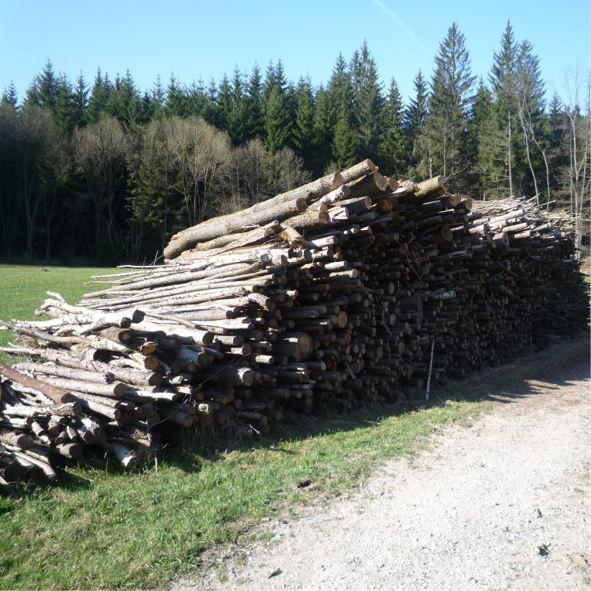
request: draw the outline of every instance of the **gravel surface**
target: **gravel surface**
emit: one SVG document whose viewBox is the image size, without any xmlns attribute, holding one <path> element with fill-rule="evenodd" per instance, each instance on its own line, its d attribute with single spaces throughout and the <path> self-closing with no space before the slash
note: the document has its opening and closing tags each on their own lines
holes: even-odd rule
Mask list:
<svg viewBox="0 0 591 591">
<path fill-rule="evenodd" d="M 211 569 L 198 578 L 176 582 L 174 589 L 309 590 L 424 590 L 451 591 L 488 590 L 558 591 L 591 589 L 591 456 L 591 421 L 588 359 L 584 358 L 548 376 L 541 371 L 539 381 L 534 381 L 469 427 L 449 426 L 433 438 L 431 447 L 414 460 L 396 460 L 383 465 L 354 494 L 322 504 L 298 510 L 298 518 L 266 524 L 273 534 L 272 541 L 253 544 L 245 550 L 235 549 L 218 569 Z"/>
</svg>

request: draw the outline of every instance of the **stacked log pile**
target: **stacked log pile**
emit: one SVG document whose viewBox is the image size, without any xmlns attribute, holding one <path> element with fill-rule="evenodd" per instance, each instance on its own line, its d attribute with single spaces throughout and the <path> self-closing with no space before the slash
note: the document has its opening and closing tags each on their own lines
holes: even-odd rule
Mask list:
<svg viewBox="0 0 591 591">
<path fill-rule="evenodd" d="M 307 412 L 328 402 L 341 408 L 396 399 L 424 390 L 429 381 L 440 383 L 575 333 L 587 323 L 587 298 L 575 258 L 572 236 L 543 218 L 531 201 L 514 199 L 476 204 L 470 197 L 446 193 L 442 176 L 418 184 L 383 177 L 369 160 L 240 212 L 208 221 L 175 236 L 165 251 L 167 265 L 126 269 L 119 274 L 94 278 L 112 286 L 87 294 L 78 306 L 71 306 L 55 293 L 38 310 L 53 319 L 7 324 L 22 340 L 9 350 L 30 359 L 10 370 L 0 368 L 3 378 L 0 412 L 0 463 L 35 464 L 49 476 L 53 460 L 80 457 L 85 445 L 111 452 L 126 466 L 151 451 L 155 435 L 170 424 L 192 429 L 205 437 L 222 428 L 266 432 L 289 411 Z"/>
</svg>

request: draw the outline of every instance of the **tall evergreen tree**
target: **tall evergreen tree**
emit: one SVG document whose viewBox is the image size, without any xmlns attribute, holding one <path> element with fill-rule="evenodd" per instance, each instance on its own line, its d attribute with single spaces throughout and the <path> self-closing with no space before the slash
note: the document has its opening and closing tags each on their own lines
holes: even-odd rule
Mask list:
<svg viewBox="0 0 591 591">
<path fill-rule="evenodd" d="M 15 111 L 18 110 L 18 96 L 16 88 L 13 81 L 11 81 L 8 87 L 3 91 L 0 103 L 6 105 L 11 106 Z"/>
<path fill-rule="evenodd" d="M 428 85 L 420 69 L 414 79 L 414 87 L 415 95 L 411 100 L 405 111 L 404 118 L 404 131 L 409 148 L 409 160 L 407 173 L 410 178 L 425 178 L 430 173 L 430 152 L 428 138 L 425 130 L 426 126 L 428 111 Z"/>
<path fill-rule="evenodd" d="M 349 167 L 354 164 L 356 159 L 355 148 L 355 134 L 350 114 L 350 112 L 343 106 L 339 114 L 334 134 L 333 146 L 332 147 L 334 161 L 338 168 L 343 169 Z"/>
<path fill-rule="evenodd" d="M 113 90 L 110 95 L 107 109 L 111 115 L 118 119 L 126 130 L 134 130 L 141 122 L 141 98 L 131 74 L 128 69 L 124 77 L 117 76 L 115 82 Z"/>
<path fill-rule="evenodd" d="M 247 130 L 246 99 L 244 89 L 244 76 L 236 65 L 232 79 L 231 86 L 230 109 L 227 118 L 227 130 L 230 136 L 232 142 L 235 146 L 243 143 L 248 139 Z"/>
<path fill-rule="evenodd" d="M 505 187 L 501 187 L 502 195 L 514 194 L 514 182 L 516 175 L 515 167 L 516 153 L 519 149 L 518 140 L 519 134 L 516 93 L 517 47 L 511 23 L 508 21 L 501 40 L 501 50 L 493 55 L 493 65 L 489 78 L 494 96 L 497 125 L 502 141 L 499 147 L 500 153 L 499 157 L 504 163 L 504 171 L 502 176 L 506 179 Z"/>
<path fill-rule="evenodd" d="M 40 107 L 45 107 L 50 109 L 55 113 L 58 91 L 58 78 L 54 71 L 51 61 L 48 58 L 41 73 L 35 77 L 34 81 L 27 91 L 25 102 L 28 105 L 34 104 Z"/>
<path fill-rule="evenodd" d="M 187 96 L 188 114 L 191 115 L 204 117 L 207 120 L 206 114 L 209 107 L 209 100 L 206 87 L 204 81 L 200 78 L 197 83 L 193 82 L 187 91 Z"/>
<path fill-rule="evenodd" d="M 480 78 L 479 86 L 473 102 L 469 128 L 469 148 L 473 156 L 473 165 L 470 171 L 470 186 L 477 190 L 480 197 L 490 198 L 491 194 L 499 197 L 499 190 L 503 185 L 503 163 L 499 159 L 499 143 L 502 139 L 498 128 L 493 94 Z"/>
<path fill-rule="evenodd" d="M 102 74 L 99 67 L 91 90 L 87 113 L 88 113 L 88 121 L 94 123 L 98 122 L 107 112 L 109 102 L 112 89 L 112 84 L 109 79 L 108 73 Z"/>
<path fill-rule="evenodd" d="M 57 85 L 56 104 L 54 110 L 57 120 L 61 127 L 69 133 L 72 132 L 77 123 L 76 116 L 75 94 L 70 82 L 63 74 L 59 79 Z"/>
<path fill-rule="evenodd" d="M 332 155 L 332 142 L 334 134 L 334 130 L 331 120 L 331 108 L 329 92 L 320 84 L 316 93 L 316 101 L 314 117 L 314 142 L 315 148 L 312 169 L 317 176 L 321 174 L 331 159 Z"/>
<path fill-rule="evenodd" d="M 389 174 L 401 176 L 405 173 L 408 165 L 407 144 L 403 128 L 403 107 L 402 98 L 397 84 L 394 78 L 392 78 L 390 84 L 388 95 L 383 112 L 381 124 L 381 139 L 379 147 L 379 158 L 377 161 L 381 169 L 385 170 Z"/>
<path fill-rule="evenodd" d="M 178 83 L 174 75 L 172 73 L 166 90 L 165 113 L 168 116 L 186 117 L 188 113 L 187 104 L 187 97 L 182 88 Z"/>
<path fill-rule="evenodd" d="M 360 52 L 355 53 L 350 69 L 353 94 L 354 116 L 354 124 L 357 137 L 356 150 L 358 158 L 369 158 L 377 160 L 380 141 L 380 125 L 384 100 L 382 94 L 382 88 L 378 78 L 377 67 L 375 61 L 371 55 L 365 40 Z"/>
<path fill-rule="evenodd" d="M 431 84 L 431 95 L 429 101 L 428 133 L 432 148 L 435 169 L 440 171 L 447 177 L 454 177 L 467 168 L 466 138 L 469 106 L 472 98 L 471 91 L 474 78 L 471 74 L 469 55 L 465 45 L 465 39 L 455 23 L 449 28 L 445 39 L 441 42 L 436 60 L 436 67 Z M 452 184 L 457 186 L 458 179 L 454 178 Z"/>
<path fill-rule="evenodd" d="M 332 150 L 331 159 L 338 163 L 349 160 L 349 149 L 345 150 L 344 143 L 344 138 L 351 142 L 350 148 L 353 154 L 357 154 L 357 136 L 355 132 L 354 101 L 352 81 L 343 55 L 339 54 L 329 81 L 327 90 L 328 112 L 328 119 L 326 123 L 327 139 Z M 339 142 L 335 141 L 338 128 L 339 134 Z M 346 151 L 346 157 L 342 156 Z"/>
<path fill-rule="evenodd" d="M 262 94 L 262 82 L 260 68 L 255 62 L 248 83 L 245 100 L 246 104 L 246 135 L 247 139 L 263 138 L 265 133 L 264 112 Z"/>
<path fill-rule="evenodd" d="M 265 143 L 271 154 L 274 154 L 291 143 L 293 119 L 287 92 L 287 84 L 281 59 L 275 67 L 271 62 L 268 68 L 262 91 L 265 111 Z"/>
<path fill-rule="evenodd" d="M 314 126 L 315 114 L 315 103 L 311 80 L 301 78 L 298 83 L 296 91 L 296 99 L 297 103 L 293 137 L 294 150 L 303 158 L 306 169 L 311 170 L 314 165 L 314 155 L 316 147 L 315 142 L 315 130 Z"/>
<path fill-rule="evenodd" d="M 88 100 L 89 90 L 85 78 L 81 72 L 76 79 L 76 85 L 73 92 L 74 118 L 76 126 L 80 126 L 85 123 L 87 116 Z"/>
</svg>

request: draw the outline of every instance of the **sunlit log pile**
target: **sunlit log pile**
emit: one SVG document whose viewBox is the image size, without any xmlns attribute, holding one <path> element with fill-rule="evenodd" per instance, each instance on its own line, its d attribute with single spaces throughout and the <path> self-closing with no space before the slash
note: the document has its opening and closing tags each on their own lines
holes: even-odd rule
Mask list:
<svg viewBox="0 0 591 591">
<path fill-rule="evenodd" d="M 9 464 L 40 470 L 52 479 L 60 462 L 83 457 L 86 447 L 112 454 L 126 467 L 149 455 L 163 430 L 181 426 L 204 438 L 235 432 L 267 433 L 273 424 L 293 412 L 307 412 L 330 404 L 343 410 L 366 404 L 399 401 L 424 391 L 428 382 L 440 384 L 491 364 L 498 364 L 575 333 L 586 325 L 587 301 L 570 230 L 555 226 L 524 198 L 481 203 L 445 190 L 443 176 L 416 183 L 382 176 L 370 161 L 366 161 L 237 213 L 206 221 L 173 237 L 165 252 L 166 264 L 147 267 L 129 267 L 114 275 L 94 277 L 110 287 L 89 293 L 75 307 L 55 293 L 37 310 L 51 319 L 4 324 L 19 335 L 19 342 L 7 349 L 29 360 L 0 370 L 3 377 L 0 411 L 0 470 Z"/>
</svg>

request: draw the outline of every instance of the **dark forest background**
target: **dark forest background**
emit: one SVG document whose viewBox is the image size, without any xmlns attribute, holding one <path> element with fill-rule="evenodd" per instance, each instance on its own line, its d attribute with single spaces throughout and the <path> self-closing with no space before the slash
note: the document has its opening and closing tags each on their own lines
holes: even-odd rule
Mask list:
<svg viewBox="0 0 591 591">
<path fill-rule="evenodd" d="M 571 73 L 566 96 L 548 96 L 533 47 L 527 40 L 517 40 L 508 22 L 486 80 L 473 77 L 464 36 L 453 23 L 441 44 L 429 79 L 419 70 L 414 80 L 414 94 L 405 105 L 394 78 L 384 87 L 367 43 L 347 59 L 339 54 L 329 81 L 314 87 L 309 79 L 287 80 L 281 61 L 245 73 L 238 69 L 216 81 L 185 86 L 173 77 L 165 85 L 158 79 L 150 91 L 139 91 L 130 72 L 112 77 L 100 70 L 90 84 L 81 74 L 74 82 L 56 71 L 49 60 L 21 99 L 11 83 L 0 100 L 0 255 L 5 259 L 58 259 L 66 263 L 82 260 L 105 263 L 154 259 L 174 232 L 212 216 L 233 211 L 365 158 L 372 158 L 386 175 L 418 180 L 444 173 L 452 190 L 492 200 L 510 195 L 536 195 L 541 205 L 563 206 L 579 221 L 587 217 L 590 189 L 590 148 L 589 79 Z"/>
</svg>

